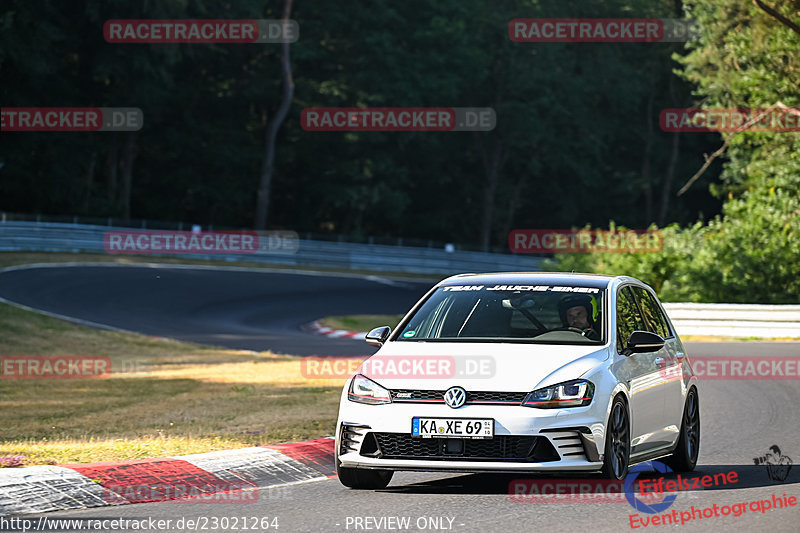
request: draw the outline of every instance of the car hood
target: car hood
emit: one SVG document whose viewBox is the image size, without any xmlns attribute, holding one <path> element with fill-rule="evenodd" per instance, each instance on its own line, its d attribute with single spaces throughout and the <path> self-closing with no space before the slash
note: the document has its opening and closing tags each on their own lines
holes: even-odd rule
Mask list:
<svg viewBox="0 0 800 533">
<path fill-rule="evenodd" d="M 468 343 L 388 342 L 362 365 L 359 372 L 386 388 L 393 389 L 443 390 L 453 386 L 461 386 L 468 390 L 521 392 L 578 378 L 608 358 L 608 351 L 606 346 L 553 345 L 510 343 Z"/>
</svg>

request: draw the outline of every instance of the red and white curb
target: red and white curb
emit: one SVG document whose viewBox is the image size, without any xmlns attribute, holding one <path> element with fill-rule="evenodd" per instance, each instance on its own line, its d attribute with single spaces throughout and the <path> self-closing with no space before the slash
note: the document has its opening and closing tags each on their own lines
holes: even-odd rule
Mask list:
<svg viewBox="0 0 800 533">
<path fill-rule="evenodd" d="M 334 438 L 325 438 L 309 441 L 154 459 L 0 469 L 0 516 L 5 516 L 146 502 L 194 503 L 251 503 L 261 498 L 287 498 L 289 485 L 321 480 L 336 476 L 333 455 Z"/>
<path fill-rule="evenodd" d="M 341 338 L 364 339 L 367 333 L 368 332 L 355 332 L 344 330 L 338 330 L 322 326 L 319 321 L 315 321 L 306 325 L 303 329 L 311 333 L 323 335 L 332 338 Z"/>
</svg>

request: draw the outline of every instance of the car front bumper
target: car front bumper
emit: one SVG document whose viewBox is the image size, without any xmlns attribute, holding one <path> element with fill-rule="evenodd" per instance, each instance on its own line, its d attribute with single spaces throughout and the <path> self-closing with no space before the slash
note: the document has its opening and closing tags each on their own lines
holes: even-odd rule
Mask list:
<svg viewBox="0 0 800 533">
<path fill-rule="evenodd" d="M 477 472 L 595 471 L 601 469 L 606 415 L 605 409 L 594 404 L 584 407 L 565 409 L 540 409 L 517 406 L 468 405 L 455 410 L 441 404 L 405 404 L 365 405 L 343 399 L 336 434 L 336 452 L 342 467 L 379 469 L 426 471 Z M 447 453 L 443 438 L 423 439 L 410 436 L 413 417 L 467 418 L 494 418 L 494 440 L 465 440 L 462 453 Z"/>
</svg>

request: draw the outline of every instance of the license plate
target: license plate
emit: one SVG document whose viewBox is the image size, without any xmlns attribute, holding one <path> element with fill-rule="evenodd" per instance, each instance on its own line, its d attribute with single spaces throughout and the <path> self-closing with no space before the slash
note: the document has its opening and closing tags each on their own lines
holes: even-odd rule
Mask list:
<svg viewBox="0 0 800 533">
<path fill-rule="evenodd" d="M 455 437 L 477 439 L 489 439 L 494 437 L 494 419 L 458 418 L 437 418 L 415 417 L 412 420 L 412 426 L 411 435 L 415 437 L 430 438 L 450 438 Z"/>
</svg>

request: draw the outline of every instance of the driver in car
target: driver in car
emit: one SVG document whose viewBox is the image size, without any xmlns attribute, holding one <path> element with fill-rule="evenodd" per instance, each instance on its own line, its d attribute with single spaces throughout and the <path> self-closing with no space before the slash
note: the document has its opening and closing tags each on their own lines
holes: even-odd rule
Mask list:
<svg viewBox="0 0 800 533">
<path fill-rule="evenodd" d="M 598 314 L 596 301 L 592 296 L 586 295 L 571 295 L 564 298 L 559 305 L 559 311 L 562 322 L 566 327 L 573 328 L 580 330 L 584 336 L 592 340 L 600 340 L 600 333 L 595 327 Z"/>
</svg>

